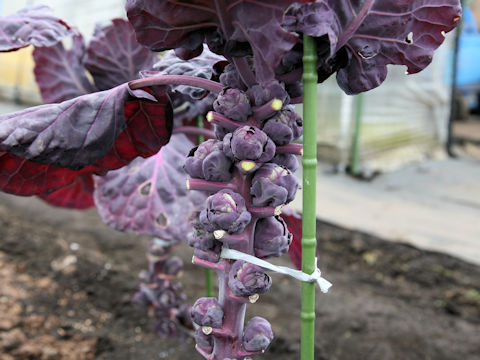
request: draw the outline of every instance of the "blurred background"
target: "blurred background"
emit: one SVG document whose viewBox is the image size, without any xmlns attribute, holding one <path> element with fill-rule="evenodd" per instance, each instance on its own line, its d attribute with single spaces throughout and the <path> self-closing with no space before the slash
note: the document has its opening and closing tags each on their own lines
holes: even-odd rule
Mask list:
<svg viewBox="0 0 480 360">
<path fill-rule="evenodd" d="M 322 273 L 334 283 L 332 294 L 319 296 L 318 359 L 480 359 L 480 66 L 478 60 L 480 56 L 480 0 L 464 1 L 464 16 L 461 31 L 450 33 L 426 70 L 418 74 L 406 76 L 404 67 L 390 67 L 387 81 L 377 89 L 355 97 L 342 94 L 333 78 L 318 86 L 318 149 L 319 163 L 317 202 L 319 256 Z M 148 238 L 117 233 L 101 223 L 95 210 L 79 211 L 54 209 L 39 200 L 0 194 L 0 360 L 25 359 L 181 359 L 192 356 L 193 341 L 159 340 L 151 330 L 151 319 L 145 312 L 131 307 L 130 296 L 136 285 L 134 276 L 147 265 L 144 255 Z M 298 283 L 275 276 L 281 287 L 273 286 L 270 294 L 249 310 L 275 319 L 274 330 L 278 335 L 265 359 L 294 359 L 298 351 L 298 318 Z M 53 8 L 57 16 L 78 27 L 87 40 L 93 33 L 96 23 L 106 24 L 114 17 L 124 17 L 123 0 L 50 0 L 0 0 L 0 16 L 9 15 L 28 5 L 43 3 Z M 42 103 L 33 74 L 32 51 L 31 47 L 15 52 L 0 54 L 0 112 L 5 113 Z M 191 276 L 197 270 L 190 265 L 191 249 L 182 247 L 174 251 L 186 262 L 184 284 L 189 302 L 203 292 L 202 283 Z M 301 211 L 300 191 L 292 207 Z"/>
</svg>

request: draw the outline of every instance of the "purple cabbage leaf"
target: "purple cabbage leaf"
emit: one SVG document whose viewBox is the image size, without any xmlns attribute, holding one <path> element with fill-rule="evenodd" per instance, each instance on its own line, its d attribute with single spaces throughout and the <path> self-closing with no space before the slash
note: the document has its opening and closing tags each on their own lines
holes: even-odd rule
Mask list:
<svg viewBox="0 0 480 360">
<path fill-rule="evenodd" d="M 125 113 L 124 106 L 129 99 L 134 98 L 146 99 L 155 101 L 154 97 L 145 91 L 141 90 L 131 91 L 127 83 L 109 90 L 85 95 L 56 104 L 49 104 L 37 106 L 9 114 L 0 115 L 0 150 L 30 161 L 78 170 L 99 160 L 114 146 L 116 138 L 126 127 Z"/>
<path fill-rule="evenodd" d="M 72 48 L 67 50 L 61 42 L 49 47 L 37 47 L 33 52 L 33 56 L 35 63 L 34 71 L 36 82 L 41 92 L 42 98 L 45 103 L 57 103 L 90 93 L 95 91 L 87 76 L 83 62 L 86 49 L 82 35 L 74 35 L 72 38 Z"/>
<path fill-rule="evenodd" d="M 193 144 L 182 134 L 172 135 L 171 141 L 155 155 L 147 159 L 137 158 L 127 166 L 120 169 L 108 172 L 105 176 L 96 178 L 95 202 L 102 220 L 108 225 L 120 231 L 132 231 L 157 237 L 168 241 L 177 242 L 185 240 L 187 235 L 191 231 L 191 227 L 187 220 L 188 216 L 201 204 L 205 202 L 205 197 L 202 193 L 195 191 L 187 191 L 186 184 L 187 176 L 183 169 L 184 159 Z"/>
<path fill-rule="evenodd" d="M 143 0 L 128 0 L 126 4 L 127 15 L 137 34 L 138 41 L 156 52 L 169 49 L 186 49 L 190 56 L 199 52 L 205 40 L 212 51 L 227 57 L 240 57 L 253 54 L 257 81 L 264 82 L 274 79 L 274 71 L 281 59 L 298 42 L 298 35 L 287 30 L 281 26 L 285 10 L 296 1 L 291 0 L 261 1 L 251 1 L 245 0 L 220 2 L 212 0 L 185 2 L 162 0 L 155 1 Z"/>
<path fill-rule="evenodd" d="M 216 73 L 215 64 L 222 61 L 225 61 L 225 58 L 212 52 L 204 45 L 201 55 L 187 61 L 180 58 L 176 55 L 174 51 L 167 51 L 162 57 L 153 67 L 153 71 L 142 71 L 142 76 L 145 77 L 163 74 L 166 75 L 185 75 L 203 78 L 210 80 L 218 80 L 219 74 Z M 207 91 L 203 89 L 186 85 L 172 85 L 170 88 L 173 93 L 177 93 L 189 96 L 192 99 L 198 100 L 203 98 L 207 95 Z"/>
<path fill-rule="evenodd" d="M 188 61 L 182 59 L 177 56 L 174 51 L 167 51 L 156 64 L 154 64 L 152 70 L 147 70 L 141 71 L 141 76 L 145 78 L 150 76 L 163 75 L 185 75 L 203 78 L 210 80 L 218 81 L 221 71 L 221 65 L 226 63 L 225 58 L 215 54 L 208 49 L 205 45 L 203 51 L 200 55 Z M 174 118 L 175 126 L 189 125 L 198 115 L 204 116 L 208 111 L 212 110 L 212 105 L 217 95 L 200 88 L 187 85 L 171 85 L 168 92 L 173 105 L 175 114 Z"/>
<path fill-rule="evenodd" d="M 461 15 L 461 7 L 458 0 L 417 0 L 413 1 L 383 0 L 364 0 L 360 1 L 344 0 L 324 0 L 311 3 L 296 4 L 290 8 L 283 23 L 286 29 L 307 34 L 317 38 L 319 58 L 318 66 L 321 81 L 337 70 L 337 83 L 348 94 L 354 94 L 372 89 L 380 85 L 386 78 L 388 64 L 405 65 L 409 74 L 417 73 L 430 64 L 434 50 L 442 44 L 446 33 L 452 30 L 457 25 Z M 289 55 L 293 59 L 299 63 L 301 57 Z"/>
<path fill-rule="evenodd" d="M 158 59 L 156 54 L 138 43 L 136 39 L 134 30 L 132 26 L 128 21 L 121 19 L 113 19 L 112 24 L 105 27 L 97 27 L 86 51 L 85 64 L 86 69 L 90 72 L 94 80 L 96 87 L 100 90 L 110 89 L 123 83 L 138 78 L 140 70 L 150 69 Z"/>
<path fill-rule="evenodd" d="M 36 5 L 25 8 L 10 16 L 0 17 L 0 52 L 5 52 L 14 51 L 31 45 L 36 46 L 52 46 L 58 43 L 62 39 L 75 33 L 75 29 L 70 26 L 64 21 L 54 16 L 50 8 L 43 5 Z"/>
</svg>

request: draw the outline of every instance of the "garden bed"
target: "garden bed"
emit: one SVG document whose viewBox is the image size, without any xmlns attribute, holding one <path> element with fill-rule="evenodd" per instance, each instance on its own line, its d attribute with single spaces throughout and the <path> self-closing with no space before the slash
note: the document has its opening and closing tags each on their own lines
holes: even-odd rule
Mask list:
<svg viewBox="0 0 480 360">
<path fill-rule="evenodd" d="M 101 225 L 94 211 L 82 213 L 50 210 L 38 202 L 30 206 L 12 206 L 18 201 L 6 196 L 0 203 L 0 360 L 39 359 L 45 360 L 68 359 L 202 359 L 194 350 L 194 341 L 161 340 L 152 333 L 153 322 L 144 311 L 131 305 L 130 296 L 135 289 L 137 273 L 146 266 L 145 251 L 149 238 L 123 235 Z M 425 251 L 403 244 L 387 242 L 365 234 L 347 231 L 319 221 L 320 262 L 323 275 L 335 284 L 328 295 L 317 293 L 317 359 L 367 359 L 371 360 L 408 359 L 462 360 L 477 359 L 480 352 L 480 268 L 447 255 Z M 300 320 L 300 285 L 297 281 L 274 274 L 272 290 L 250 308 L 247 317 L 259 314 L 271 321 L 276 337 L 269 350 L 261 359 L 299 359 Z M 181 279 L 191 303 L 203 292 L 203 273 L 189 262 L 193 251 L 183 244 L 175 252 L 185 260 L 185 271 Z M 276 261 L 291 266 L 287 257 Z"/>
</svg>

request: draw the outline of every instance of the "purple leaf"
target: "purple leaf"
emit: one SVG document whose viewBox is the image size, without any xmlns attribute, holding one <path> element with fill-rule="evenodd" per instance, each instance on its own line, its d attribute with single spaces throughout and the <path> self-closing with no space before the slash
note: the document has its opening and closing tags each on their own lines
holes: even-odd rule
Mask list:
<svg viewBox="0 0 480 360">
<path fill-rule="evenodd" d="M 87 77 L 83 63 L 85 52 L 85 44 L 81 35 L 74 35 L 72 38 L 73 41 L 71 50 L 66 50 L 61 42 L 51 47 L 41 47 L 35 48 L 33 55 L 35 63 L 34 74 L 43 99 L 45 103 L 57 103 L 96 91 Z"/>
<path fill-rule="evenodd" d="M 409 74 L 416 73 L 424 69 L 432 60 L 433 51 L 441 45 L 445 37 L 445 33 L 450 31 L 457 25 L 461 15 L 461 8 L 458 0 L 418 0 L 412 1 L 400 0 L 365 0 L 361 1 L 343 0 L 324 0 L 324 1 L 293 6 L 288 15 L 294 15 L 295 20 L 287 16 L 284 24 L 290 31 L 300 31 L 320 39 L 328 37 L 329 50 L 323 49 L 324 56 L 319 56 L 319 65 L 328 75 L 337 70 L 337 83 L 348 94 L 354 94 L 375 88 L 383 82 L 387 74 L 387 64 L 405 65 Z"/>
<path fill-rule="evenodd" d="M 51 205 L 65 208 L 86 209 L 94 206 L 93 196 L 94 186 L 93 178 L 90 173 L 77 177 L 73 183 L 69 185 L 47 194 L 41 195 L 40 198 Z"/>
<path fill-rule="evenodd" d="M 219 62 L 226 59 L 209 51 L 207 47 L 204 47 L 203 52 L 195 58 L 187 61 L 181 59 L 172 51 L 167 52 L 153 67 L 153 71 L 143 71 L 141 75 L 145 77 L 149 76 L 162 74 L 169 75 L 186 75 L 204 78 L 210 80 L 211 80 L 217 75 L 215 72 L 214 65 Z M 172 91 L 185 95 L 197 100 L 202 98 L 206 95 L 207 91 L 199 88 L 186 85 L 176 85 L 171 87 Z"/>
<path fill-rule="evenodd" d="M 42 5 L 36 5 L 24 9 L 12 15 L 4 17 L 0 17 L 0 52 L 14 51 L 27 46 L 30 44 L 37 47 L 48 46 L 53 46 L 63 38 L 75 33 L 74 29 L 69 26 L 66 22 L 55 17 L 49 7 Z"/>
<path fill-rule="evenodd" d="M 183 134 L 172 135 L 171 141 L 155 155 L 146 159 L 138 158 L 125 167 L 114 171 L 110 171 L 105 177 L 96 177 L 95 201 L 103 221 L 110 226 L 121 231 L 132 231 L 157 237 L 170 241 L 181 241 L 186 239 L 191 228 L 187 220 L 189 213 L 193 212 L 199 204 L 204 202 L 205 198 L 202 193 L 194 191 L 187 191 L 186 184 L 187 176 L 183 169 L 184 158 L 193 145 Z"/>
<path fill-rule="evenodd" d="M 179 47 L 194 51 L 200 47 L 205 38 L 211 49 L 217 53 L 227 56 L 241 56 L 253 52 L 257 79 L 260 83 L 273 79 L 274 75 L 273 69 L 277 67 L 281 58 L 293 47 L 298 40 L 298 35 L 285 30 L 281 25 L 285 11 L 295 0 L 257 1 L 242 0 L 236 1 L 220 1 L 209 0 L 189 2 L 183 2 L 163 0 L 154 1 L 144 0 L 128 0 L 126 5 L 127 15 L 136 30 L 139 41 L 155 51 L 160 51 Z"/>
<path fill-rule="evenodd" d="M 85 65 L 94 78 L 95 85 L 101 90 L 106 90 L 128 81 L 138 78 L 140 70 L 150 69 L 157 59 L 157 55 L 138 43 L 136 39 L 134 30 L 128 21 L 121 19 L 114 19 L 112 25 L 101 28 L 97 28 L 87 50 L 87 54 L 85 60 Z"/>
<path fill-rule="evenodd" d="M 49 104 L 34 107 L 10 114 L 0 115 L 0 151 L 4 151 L 27 160 L 77 170 L 95 162 L 100 159 L 114 146 L 116 138 L 126 128 L 124 105 L 132 93 L 126 83 L 110 90 L 89 94 L 57 104 Z M 141 90 L 134 93 L 139 97 L 146 97 L 150 99 L 151 95 Z"/>
</svg>

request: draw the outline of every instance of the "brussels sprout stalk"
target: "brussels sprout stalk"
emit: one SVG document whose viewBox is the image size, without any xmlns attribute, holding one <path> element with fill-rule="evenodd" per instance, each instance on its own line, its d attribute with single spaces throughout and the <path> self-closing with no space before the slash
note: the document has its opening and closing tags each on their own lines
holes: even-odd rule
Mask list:
<svg viewBox="0 0 480 360">
<path fill-rule="evenodd" d="M 292 237 L 282 219 L 278 218 L 285 204 L 292 200 L 298 187 L 297 180 L 286 167 L 271 161 L 283 160 L 288 164 L 284 156 L 301 153 L 302 145 L 281 143 L 279 147 L 261 128 L 270 120 L 269 130 L 271 134 L 285 133 L 291 141 L 301 135 L 303 122 L 291 114 L 291 109 L 283 106 L 284 101 L 278 99 L 277 94 L 283 99 L 289 98 L 282 85 L 273 83 L 264 88 L 260 85 L 254 85 L 250 95 L 236 88 L 225 88 L 214 103 L 215 112 L 207 114 L 207 120 L 223 128 L 222 132 L 217 132 L 217 140 L 209 140 L 191 151 L 185 163 L 185 170 L 191 177 L 187 182 L 187 189 L 204 191 L 212 194 L 207 200 L 206 207 L 193 218 L 194 231 L 191 235 L 189 242 L 194 248 L 193 263 L 213 271 L 217 274 L 219 291 L 218 299 L 210 297 L 198 299 L 191 311 L 193 320 L 199 327 L 196 333 L 197 350 L 206 360 L 240 359 L 263 353 L 274 337 L 268 320 L 255 316 L 245 325 L 246 306 L 259 300 L 260 295 L 271 287 L 271 279 L 262 268 L 244 261 L 220 258 L 221 247 L 226 247 L 251 255 L 263 258 L 281 255 L 287 251 Z M 277 123 L 282 128 L 276 132 L 277 116 L 281 116 Z M 282 142 L 283 137 L 275 136 Z M 250 106 L 255 101 L 258 106 Z"/>
</svg>

